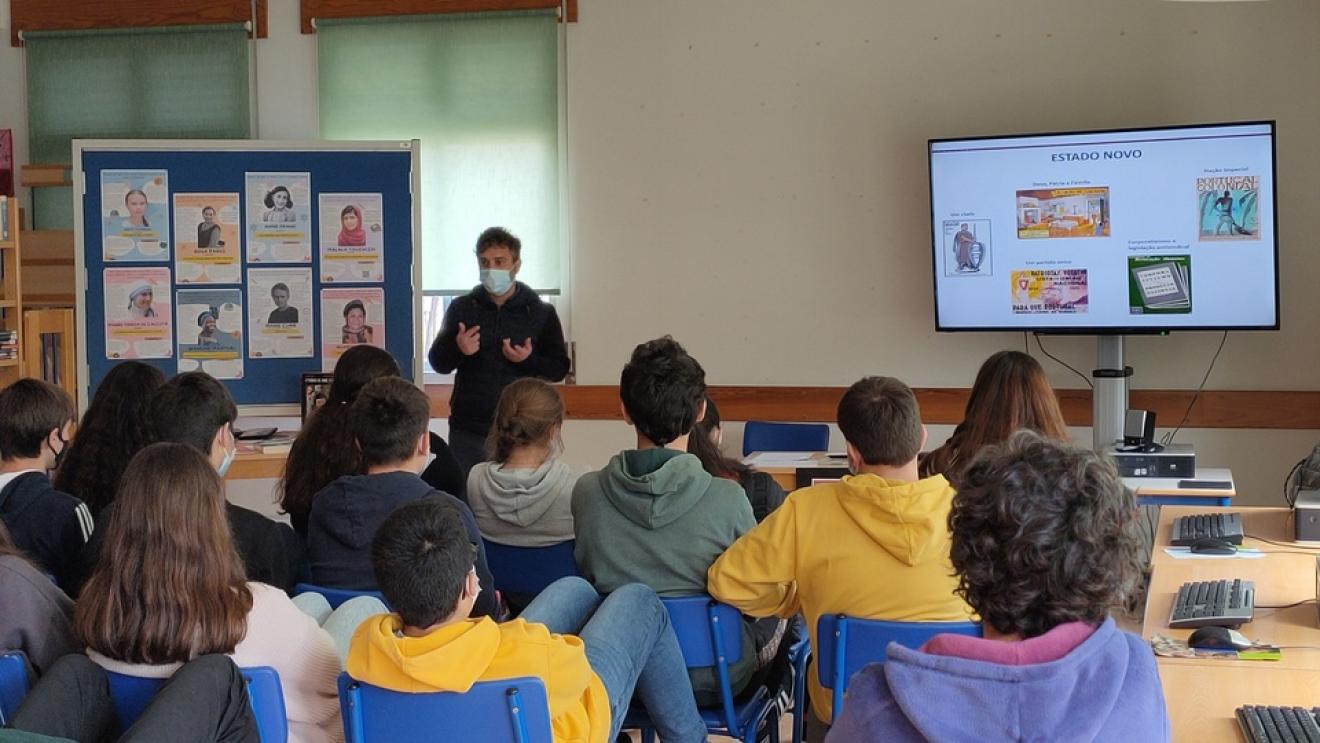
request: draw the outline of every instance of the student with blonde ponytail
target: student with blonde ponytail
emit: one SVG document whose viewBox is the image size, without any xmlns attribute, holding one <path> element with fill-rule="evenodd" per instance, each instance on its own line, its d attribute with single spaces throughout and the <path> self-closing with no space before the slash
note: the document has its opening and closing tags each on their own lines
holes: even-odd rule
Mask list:
<svg viewBox="0 0 1320 743">
<path fill-rule="evenodd" d="M 494 461 L 477 463 L 470 472 L 467 484 L 467 499 L 483 537 L 502 544 L 526 547 L 542 547 L 574 539 L 574 527 L 571 509 L 571 495 L 579 474 L 558 458 L 563 451 L 560 435 L 564 414 L 564 404 L 557 390 L 540 379 L 524 378 L 511 383 L 501 392 L 487 444 Z"/>
</svg>

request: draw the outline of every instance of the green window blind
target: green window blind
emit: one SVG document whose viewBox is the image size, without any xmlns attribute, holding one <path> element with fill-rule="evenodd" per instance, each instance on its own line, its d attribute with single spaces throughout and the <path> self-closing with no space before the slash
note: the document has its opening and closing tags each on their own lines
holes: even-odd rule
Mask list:
<svg viewBox="0 0 1320 743">
<path fill-rule="evenodd" d="M 78 138 L 245 138 L 250 136 L 249 47 L 246 30 L 239 24 L 220 26 L 196 26 L 106 31 L 26 33 L 25 38 L 28 98 L 30 160 L 34 163 L 69 163 L 71 158 L 71 140 Z M 72 228 L 72 202 L 69 189 L 34 188 L 34 225 L 44 228 Z"/>
<path fill-rule="evenodd" d="M 321 135 L 329 139 L 421 139 L 422 181 L 423 289 L 434 292 L 463 292 L 479 281 L 473 250 L 480 231 L 495 224 L 506 227 L 523 241 L 521 280 L 540 292 L 554 292 L 560 288 L 558 57 L 558 23 L 553 11 L 546 12 L 424 16 L 318 23 L 319 108 Z"/>
</svg>

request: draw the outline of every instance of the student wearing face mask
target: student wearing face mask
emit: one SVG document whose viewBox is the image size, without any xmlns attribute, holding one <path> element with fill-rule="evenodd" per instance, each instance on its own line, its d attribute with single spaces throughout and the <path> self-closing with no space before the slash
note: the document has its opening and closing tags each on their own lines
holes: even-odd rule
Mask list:
<svg viewBox="0 0 1320 743">
<path fill-rule="evenodd" d="M 76 583 L 80 556 L 93 531 L 93 519 L 87 507 L 80 499 L 51 487 L 48 473 L 57 468 L 70 438 L 75 416 L 73 403 L 64 391 L 43 381 L 23 378 L 0 392 L 0 516 L 16 548 L 33 560 L 41 571 L 54 577 L 59 585 L 68 592 Z"/>
<path fill-rule="evenodd" d="M 564 379 L 570 365 L 560 322 L 553 307 L 542 301 L 530 287 L 515 280 L 521 265 L 521 240 L 502 228 L 492 226 L 478 237 L 476 249 L 482 284 L 451 302 L 429 354 L 430 364 L 440 374 L 456 373 L 450 404 L 450 445 L 465 474 L 474 464 L 489 459 L 486 443 L 501 392 L 514 380 L 529 376 L 554 382 Z"/>
</svg>

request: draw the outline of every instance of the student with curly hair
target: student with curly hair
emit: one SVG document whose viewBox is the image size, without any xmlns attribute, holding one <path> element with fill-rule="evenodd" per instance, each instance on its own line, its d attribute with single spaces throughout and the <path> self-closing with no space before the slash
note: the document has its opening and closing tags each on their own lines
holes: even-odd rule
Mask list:
<svg viewBox="0 0 1320 743">
<path fill-rule="evenodd" d="M 157 367 L 138 361 L 124 361 L 113 366 L 99 384 L 62 461 L 53 483 L 56 489 L 73 495 L 84 501 L 95 518 L 99 518 L 106 507 L 113 501 L 119 480 L 130 459 L 148 442 L 148 426 L 147 409 L 151 394 L 165 383 L 166 377 Z"/>
<path fill-rule="evenodd" d="M 917 651 L 890 643 L 885 662 L 868 665 L 852 679 L 840 717 L 826 740 L 1169 740 L 1170 726 L 1153 654 L 1143 639 L 1117 629 L 1109 613 L 1140 588 L 1142 552 L 1134 494 L 1123 485 L 1112 463 L 1092 452 L 1063 445 L 1027 430 L 1014 434 L 1006 444 L 985 448 L 967 469 L 948 518 L 952 536 L 951 559 L 959 580 L 957 591 L 983 620 L 984 638 L 938 634 Z"/>
</svg>

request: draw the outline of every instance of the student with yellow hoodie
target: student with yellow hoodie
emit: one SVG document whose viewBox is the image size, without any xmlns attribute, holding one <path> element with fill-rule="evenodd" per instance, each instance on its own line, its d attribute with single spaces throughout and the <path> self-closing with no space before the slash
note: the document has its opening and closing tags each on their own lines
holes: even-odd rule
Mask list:
<svg viewBox="0 0 1320 743">
<path fill-rule="evenodd" d="M 790 617 L 802 611 L 815 648 L 817 623 L 822 614 L 843 613 L 853 617 L 899 621 L 966 621 L 971 613 L 964 601 L 953 593 L 957 583 L 949 557 L 950 539 L 947 521 L 954 491 L 942 475 L 919 479 L 916 456 L 927 440 L 915 397 L 905 383 L 893 378 L 867 377 L 852 385 L 838 404 L 837 422 L 846 440 L 851 477 L 794 491 L 782 505 L 730 547 L 707 571 L 710 594 L 750 615 Z M 832 696 L 810 671 L 808 683 L 812 709 L 817 719 L 828 723 Z"/>
<path fill-rule="evenodd" d="M 424 499 L 400 507 L 383 522 L 372 542 L 372 561 L 379 588 L 396 613 L 373 616 L 361 624 L 353 637 L 347 663 L 348 675 L 360 681 L 400 692 L 467 692 L 475 682 L 527 676 L 539 677 L 546 686 L 553 738 L 558 743 L 604 743 L 615 740 L 635 691 L 666 742 L 706 741 L 706 728 L 696 709 L 680 649 L 665 610 L 653 590 L 639 584 L 625 585 L 604 598 L 581 578 L 563 578 L 545 589 L 517 619 L 499 625 L 489 617 L 468 617 L 480 588 L 474 569 L 476 553 L 454 504 L 438 499 Z M 446 720 L 430 720 L 438 739 L 448 739 L 458 732 L 445 730 Z"/>
</svg>

